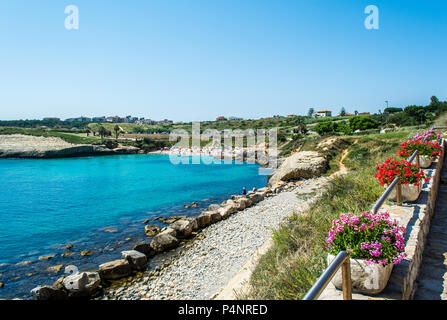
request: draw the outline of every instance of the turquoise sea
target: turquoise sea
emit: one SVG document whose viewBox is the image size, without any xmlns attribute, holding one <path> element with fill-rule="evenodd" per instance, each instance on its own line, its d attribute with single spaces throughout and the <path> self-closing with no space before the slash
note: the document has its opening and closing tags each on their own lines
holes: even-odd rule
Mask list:
<svg viewBox="0 0 447 320">
<path fill-rule="evenodd" d="M 186 164 L 172 165 L 167 155 L 125 155 L 113 156 L 42 160 L 30 159 L 0 159 L 0 281 L 5 284 L 0 290 L 0 298 L 29 297 L 29 290 L 40 284 L 51 284 L 64 273 L 54 274 L 45 270 L 48 266 L 61 265 L 74 265 L 80 269 L 95 268 L 98 264 L 120 257 L 120 251 L 129 248 L 135 243 L 145 238 L 143 220 L 159 216 L 182 215 L 195 215 L 212 203 L 219 203 L 233 194 L 239 194 L 244 186 L 248 189 L 266 186 L 267 177 L 258 173 L 259 166 L 254 164 L 203 164 Z M 60 253 L 71 252 L 64 247 L 73 243 L 72 255 L 63 259 Z M 193 209 L 184 209 L 184 205 L 197 201 L 200 207 Z M 38 256 L 57 254 L 52 260 L 39 261 Z M 93 255 L 86 257 L 80 257 L 81 250 L 93 250 Z M 32 261 L 25 265 L 15 265 L 24 261 Z M 106 228 L 115 232 L 105 232 Z"/>
</svg>

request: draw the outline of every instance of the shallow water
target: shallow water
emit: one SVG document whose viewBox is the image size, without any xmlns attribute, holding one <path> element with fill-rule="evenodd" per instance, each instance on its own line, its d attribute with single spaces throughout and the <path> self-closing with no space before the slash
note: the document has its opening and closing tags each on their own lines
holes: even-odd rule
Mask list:
<svg viewBox="0 0 447 320">
<path fill-rule="evenodd" d="M 0 298 L 29 297 L 29 290 L 39 284 L 50 284 L 64 273 L 54 274 L 44 270 L 49 266 L 60 265 L 74 265 L 80 269 L 93 268 L 103 262 L 120 257 L 120 250 L 129 248 L 136 242 L 145 238 L 143 221 L 158 216 L 181 215 L 194 215 L 212 203 L 219 203 L 231 195 L 240 193 L 242 188 L 264 187 L 267 181 L 266 176 L 258 175 L 259 166 L 252 164 L 210 164 L 172 165 L 167 155 L 125 155 L 116 156 L 42 160 L 6 159 L 0 160 L 0 279 L 5 285 L 0 291 Z M 59 254 L 70 251 L 65 249 L 66 244 L 73 244 L 72 255 L 63 259 Z M 200 207 L 193 209 L 183 209 L 184 205 L 196 200 Z M 52 260 L 40 261 L 38 256 L 57 254 Z M 80 257 L 81 250 L 93 250 L 93 255 L 86 257 Z M 32 261 L 26 265 L 14 265 L 24 261 Z M 117 232 L 105 232 L 106 228 Z"/>
</svg>

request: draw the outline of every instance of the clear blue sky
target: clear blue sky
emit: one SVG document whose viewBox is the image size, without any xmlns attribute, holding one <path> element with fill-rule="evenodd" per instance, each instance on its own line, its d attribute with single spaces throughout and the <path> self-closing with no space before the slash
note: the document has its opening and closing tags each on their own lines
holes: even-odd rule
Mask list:
<svg viewBox="0 0 447 320">
<path fill-rule="evenodd" d="M 338 113 L 343 105 L 349 113 L 355 110 L 375 112 L 389 100 L 390 106 L 427 105 L 432 94 L 447 101 L 447 0 L 422 1 L 372 0 L 289 0 L 147 0 L 143 1 L 61 0 L 32 1 L 16 0 L 1 0 L 0 8 L 0 119 L 31 119 L 53 116 L 63 118 L 79 116 L 130 115 L 160 120 L 166 118 L 177 121 L 210 120 L 220 115 L 256 118 L 274 115 L 306 114 L 309 107 L 330 109 Z M 377 5 L 380 11 L 380 30 L 368 30 L 364 27 L 365 7 L 370 4 Z M 64 28 L 65 6 L 71 4 L 78 5 L 80 29 L 69 31 Z"/>
</svg>

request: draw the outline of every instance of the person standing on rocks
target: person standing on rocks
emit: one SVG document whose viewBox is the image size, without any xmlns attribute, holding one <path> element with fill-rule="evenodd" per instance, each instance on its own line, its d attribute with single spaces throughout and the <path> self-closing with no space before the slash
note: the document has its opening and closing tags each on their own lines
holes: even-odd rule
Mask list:
<svg viewBox="0 0 447 320">
<path fill-rule="evenodd" d="M 243 187 L 242 194 L 244 196 L 248 195 L 247 194 L 247 191 L 245 187 Z"/>
</svg>

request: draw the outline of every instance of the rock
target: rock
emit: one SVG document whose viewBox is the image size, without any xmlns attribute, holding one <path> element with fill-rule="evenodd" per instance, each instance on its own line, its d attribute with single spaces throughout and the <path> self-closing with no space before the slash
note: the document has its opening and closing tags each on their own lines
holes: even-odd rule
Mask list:
<svg viewBox="0 0 447 320">
<path fill-rule="evenodd" d="M 208 215 L 203 213 L 196 217 L 196 220 L 199 228 L 203 228 L 206 227 L 211 224 L 211 217 Z"/>
<path fill-rule="evenodd" d="M 104 229 L 104 232 L 111 233 L 115 233 L 119 230 L 115 229 L 111 229 L 108 228 Z"/>
<path fill-rule="evenodd" d="M 222 220 L 222 217 L 220 213 L 218 213 L 220 212 L 216 210 L 214 211 L 210 211 L 205 213 L 207 214 L 211 217 L 210 218 L 211 223 L 214 223 L 219 221 Z M 220 210 L 220 207 L 219 208 Z"/>
<path fill-rule="evenodd" d="M 122 251 L 121 254 L 122 258 L 126 259 L 129 263 L 132 268 L 132 269 L 139 270 L 143 270 L 146 268 L 147 264 L 147 259 L 146 255 L 138 251 L 134 250 L 130 250 L 126 251 Z"/>
<path fill-rule="evenodd" d="M 46 270 L 50 272 L 57 273 L 59 273 L 64 267 L 64 265 L 57 265 L 49 267 Z"/>
<path fill-rule="evenodd" d="M 319 152 L 311 151 L 302 151 L 294 154 L 287 158 L 283 163 L 274 173 L 269 179 L 269 183 L 273 184 L 279 181 L 297 180 L 301 178 L 306 178 L 306 179 L 320 176 L 327 168 L 328 162 L 326 158 L 322 156 Z"/>
<path fill-rule="evenodd" d="M 83 256 L 90 256 L 93 252 L 89 250 L 84 250 L 82 251 L 81 251 L 80 255 Z"/>
<path fill-rule="evenodd" d="M 159 226 L 155 225 L 146 225 L 145 228 L 145 234 L 150 237 L 152 237 L 159 233 L 160 231 L 161 230 Z"/>
<path fill-rule="evenodd" d="M 166 227 L 161 230 L 160 234 L 168 234 L 174 237 L 176 237 L 176 230 L 172 228 L 169 226 L 170 227 Z"/>
<path fill-rule="evenodd" d="M 29 260 L 25 261 L 17 263 L 15 264 L 18 266 L 30 264 L 31 262 L 32 261 Z"/>
<path fill-rule="evenodd" d="M 190 237 L 193 230 L 194 223 L 192 221 L 184 219 L 180 219 L 182 220 L 178 220 L 169 227 L 173 229 L 177 232 L 175 236 L 180 239 L 182 239 Z"/>
<path fill-rule="evenodd" d="M 131 267 L 128 261 L 123 259 L 118 259 L 120 260 L 116 260 L 102 264 L 99 267 L 99 275 L 101 279 L 112 280 L 122 278 L 127 276 L 132 272 Z"/>
<path fill-rule="evenodd" d="M 31 290 L 31 294 L 35 300 L 63 300 L 67 299 L 67 293 L 63 290 L 55 288 L 48 286 L 40 286 Z"/>
<path fill-rule="evenodd" d="M 208 207 L 207 211 L 217 211 L 220 207 L 220 206 L 216 204 L 212 204 Z"/>
<path fill-rule="evenodd" d="M 232 214 L 236 212 L 237 210 L 234 206 L 230 205 L 226 205 L 226 206 L 219 209 L 218 212 L 221 216 L 222 219 L 226 219 L 227 218 Z"/>
<path fill-rule="evenodd" d="M 68 291 L 71 296 L 88 296 L 92 294 L 99 286 L 101 282 L 100 276 L 98 272 L 83 272 L 65 277 L 62 281 L 62 286 Z"/>
<path fill-rule="evenodd" d="M 162 252 L 177 247 L 179 243 L 179 240 L 175 237 L 167 233 L 160 233 L 153 238 L 150 244 L 153 249 L 157 252 Z"/>
<path fill-rule="evenodd" d="M 197 231 L 199 228 L 197 220 L 195 217 L 188 217 L 190 218 L 186 218 L 186 220 L 190 221 L 192 225 L 192 231 Z"/>
<path fill-rule="evenodd" d="M 49 260 L 55 257 L 55 254 L 51 255 L 45 256 L 41 256 L 37 259 L 40 260 Z"/>
<path fill-rule="evenodd" d="M 4 283 L 2 282 L 0 282 L 0 288 L 3 288 L 4 287 Z"/>
<path fill-rule="evenodd" d="M 147 258 L 153 257 L 154 256 L 156 252 L 155 251 L 150 245 L 150 243 L 144 242 L 140 242 L 133 246 L 132 250 L 134 250 L 142 253 L 146 255 Z"/>
<path fill-rule="evenodd" d="M 193 209 L 194 208 L 198 207 L 198 205 L 199 204 L 195 203 L 193 204 L 192 205 Z"/>
<path fill-rule="evenodd" d="M 67 250 L 68 249 L 69 250 L 73 248 L 73 246 L 74 245 L 70 244 L 65 246 Z"/>
<path fill-rule="evenodd" d="M 72 255 L 75 253 L 70 252 L 69 253 L 65 253 L 61 254 L 61 258 L 62 257 L 64 258 Z"/>
</svg>

